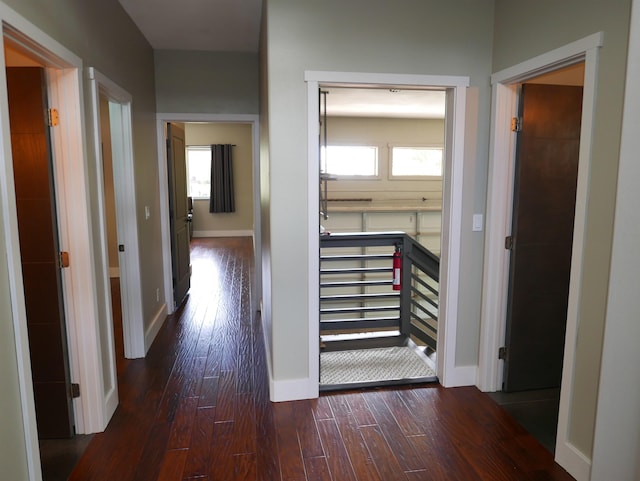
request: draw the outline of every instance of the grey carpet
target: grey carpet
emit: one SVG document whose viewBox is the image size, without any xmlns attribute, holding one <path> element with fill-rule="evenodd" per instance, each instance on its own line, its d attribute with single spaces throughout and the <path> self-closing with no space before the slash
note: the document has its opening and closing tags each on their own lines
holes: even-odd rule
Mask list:
<svg viewBox="0 0 640 481">
<path fill-rule="evenodd" d="M 436 373 L 427 363 L 427 358 L 410 347 L 391 347 L 385 348 L 324 352 L 320 355 L 320 385 L 341 385 L 410 380 L 417 380 L 432 381 L 436 380 Z"/>
</svg>

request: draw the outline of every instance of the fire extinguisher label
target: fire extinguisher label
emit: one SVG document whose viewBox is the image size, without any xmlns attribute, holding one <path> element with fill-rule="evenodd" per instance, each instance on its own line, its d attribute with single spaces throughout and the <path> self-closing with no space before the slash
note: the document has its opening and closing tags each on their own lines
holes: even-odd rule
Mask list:
<svg viewBox="0 0 640 481">
<path fill-rule="evenodd" d="M 393 285 L 396 286 L 396 285 L 400 285 L 400 268 L 395 268 L 394 270 Z"/>
</svg>

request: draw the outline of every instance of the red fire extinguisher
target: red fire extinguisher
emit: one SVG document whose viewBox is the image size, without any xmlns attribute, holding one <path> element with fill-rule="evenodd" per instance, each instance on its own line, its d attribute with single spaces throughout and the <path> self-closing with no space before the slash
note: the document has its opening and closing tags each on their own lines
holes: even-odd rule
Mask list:
<svg viewBox="0 0 640 481">
<path fill-rule="evenodd" d="M 399 244 L 395 244 L 395 251 L 393 255 L 393 275 L 392 286 L 395 291 L 401 290 L 402 285 L 401 281 L 402 267 L 402 258 Z"/>
</svg>

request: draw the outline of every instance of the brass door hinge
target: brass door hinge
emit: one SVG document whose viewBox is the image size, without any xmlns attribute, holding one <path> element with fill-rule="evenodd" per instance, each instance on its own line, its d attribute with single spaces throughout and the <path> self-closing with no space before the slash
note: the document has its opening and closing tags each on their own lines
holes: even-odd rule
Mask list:
<svg viewBox="0 0 640 481">
<path fill-rule="evenodd" d="M 507 348 L 503 346 L 504 347 L 500 347 L 498 353 L 498 359 L 502 360 L 506 360 L 507 356 Z"/>
<path fill-rule="evenodd" d="M 80 388 L 79 384 L 75 383 L 72 383 L 71 386 L 71 398 L 79 398 L 80 396 Z"/>
<path fill-rule="evenodd" d="M 512 236 L 509 236 L 505 237 L 505 249 L 510 250 L 512 250 L 513 246 L 513 238 Z"/>
<path fill-rule="evenodd" d="M 513 117 L 511 121 L 511 131 L 514 132 L 520 132 L 522 128 L 522 119 L 518 117 Z"/>
<path fill-rule="evenodd" d="M 60 267 L 63 268 L 67 268 L 70 266 L 70 262 L 69 253 L 65 251 L 61 251 L 60 254 Z"/>
<path fill-rule="evenodd" d="M 47 114 L 48 118 L 47 120 L 48 124 L 50 127 L 54 127 L 59 125 L 59 113 L 57 109 L 53 108 L 49 108 Z"/>
</svg>

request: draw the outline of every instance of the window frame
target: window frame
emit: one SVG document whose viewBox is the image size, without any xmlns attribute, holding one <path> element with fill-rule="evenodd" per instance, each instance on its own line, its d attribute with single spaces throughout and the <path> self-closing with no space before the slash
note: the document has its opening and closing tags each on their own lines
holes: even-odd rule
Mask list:
<svg viewBox="0 0 640 481">
<path fill-rule="evenodd" d="M 334 147 L 361 148 L 368 148 L 373 150 L 375 155 L 374 164 L 375 174 L 371 175 L 346 175 L 336 174 L 329 172 L 325 172 L 322 168 L 326 166 L 326 162 L 324 159 L 325 154 L 324 151 L 324 146 L 321 146 L 320 157 L 320 164 L 321 172 L 325 173 L 339 180 L 356 180 L 354 181 L 363 180 L 381 180 L 380 157 L 379 152 L 380 148 L 379 145 L 365 144 L 350 144 L 343 143 L 341 144 L 335 144 L 327 145 L 327 149 Z"/>
<path fill-rule="evenodd" d="M 396 143 L 388 145 L 389 152 L 388 155 L 388 180 L 437 180 L 442 181 L 444 177 L 444 172 L 445 168 L 444 145 L 440 144 L 415 144 Z M 422 175 L 418 174 L 410 175 L 393 175 L 394 148 L 415 149 L 438 150 L 441 152 L 441 175 Z"/>
</svg>

